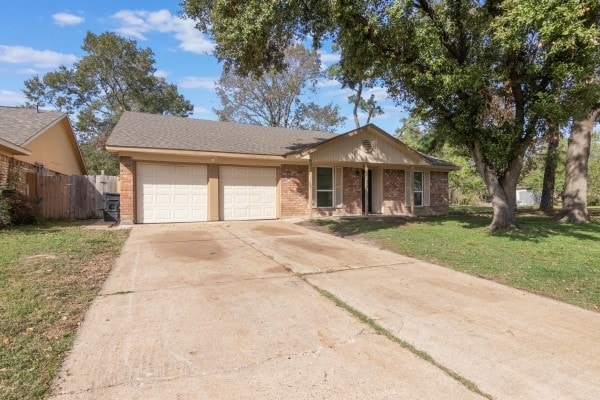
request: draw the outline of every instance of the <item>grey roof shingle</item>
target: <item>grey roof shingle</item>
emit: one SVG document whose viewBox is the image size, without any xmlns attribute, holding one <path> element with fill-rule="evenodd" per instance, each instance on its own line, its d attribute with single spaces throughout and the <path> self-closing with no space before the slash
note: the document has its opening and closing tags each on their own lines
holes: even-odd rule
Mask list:
<svg viewBox="0 0 600 400">
<path fill-rule="evenodd" d="M 336 134 L 324 132 L 286 129 L 228 122 L 221 122 L 172 116 L 166 116 L 132 112 L 125 112 L 120 119 L 109 138 L 107 146 L 124 147 L 197 151 L 265 155 L 277 155 L 281 156 L 301 150 L 313 144 L 318 143 L 336 136 Z"/>
<path fill-rule="evenodd" d="M 456 165 L 448 161 L 441 159 L 419 152 L 418 153 L 426 159 L 431 165 L 445 167 L 457 167 Z"/>
<path fill-rule="evenodd" d="M 42 110 L 38 111 L 33 109 L 0 106 L 0 138 L 19 146 L 23 146 L 26 142 L 42 130 L 67 114 L 55 111 L 46 111 Z"/>
</svg>

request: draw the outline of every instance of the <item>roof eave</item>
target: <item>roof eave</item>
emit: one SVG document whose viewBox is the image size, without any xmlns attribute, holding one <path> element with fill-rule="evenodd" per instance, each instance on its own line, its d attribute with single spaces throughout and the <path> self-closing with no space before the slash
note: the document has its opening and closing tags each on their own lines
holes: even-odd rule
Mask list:
<svg viewBox="0 0 600 400">
<path fill-rule="evenodd" d="M 172 149 L 150 148 L 146 148 L 129 146 L 107 145 L 106 150 L 112 153 L 123 153 L 164 154 L 188 156 L 196 156 L 200 155 L 205 157 L 226 158 L 248 158 L 270 160 L 284 160 L 286 156 L 282 155 L 252 154 L 248 153 L 218 152 L 211 151 L 191 150 Z"/>
<path fill-rule="evenodd" d="M 25 148 L 8 141 L 0 138 L 0 148 L 8 152 L 9 154 L 16 155 L 30 156 L 31 155 L 31 151 Z"/>
</svg>

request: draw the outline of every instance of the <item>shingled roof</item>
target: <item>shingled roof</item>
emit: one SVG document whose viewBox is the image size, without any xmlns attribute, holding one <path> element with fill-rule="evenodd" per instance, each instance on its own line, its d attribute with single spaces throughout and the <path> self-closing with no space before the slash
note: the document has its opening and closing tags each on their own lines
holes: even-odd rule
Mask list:
<svg viewBox="0 0 600 400">
<path fill-rule="evenodd" d="M 38 111 L 34 109 L 0 106 L 0 138 L 15 145 L 22 146 L 44 129 L 67 114 L 55 111 Z"/>
<path fill-rule="evenodd" d="M 332 133 L 269 127 L 187 118 L 175 116 L 166 116 L 132 112 L 125 112 L 120 119 L 107 142 L 107 146 L 122 147 L 197 151 L 262 155 L 275 155 L 282 156 L 293 153 L 336 136 Z"/>
</svg>

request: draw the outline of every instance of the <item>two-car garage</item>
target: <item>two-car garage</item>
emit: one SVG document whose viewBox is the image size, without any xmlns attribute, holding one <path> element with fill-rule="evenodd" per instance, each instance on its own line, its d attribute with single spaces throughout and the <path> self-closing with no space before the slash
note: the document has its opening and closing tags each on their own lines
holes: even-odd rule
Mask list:
<svg viewBox="0 0 600 400">
<path fill-rule="evenodd" d="M 183 164 L 136 162 L 137 223 L 199 222 L 217 218 L 210 218 L 209 201 L 210 192 L 209 177 L 207 165 L 197 164 Z M 229 220 L 273 219 L 277 216 L 276 206 L 277 190 L 277 172 L 275 167 L 219 166 L 218 171 L 218 193 L 218 219 Z"/>
</svg>

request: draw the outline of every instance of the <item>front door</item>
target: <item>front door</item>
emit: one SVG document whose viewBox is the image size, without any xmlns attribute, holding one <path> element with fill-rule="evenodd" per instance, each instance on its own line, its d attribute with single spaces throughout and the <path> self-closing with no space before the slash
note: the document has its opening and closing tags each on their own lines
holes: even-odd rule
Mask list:
<svg viewBox="0 0 600 400">
<path fill-rule="evenodd" d="M 362 172 L 361 188 L 362 196 L 362 211 L 364 214 L 366 205 L 368 202 L 368 213 L 372 213 L 373 207 L 372 208 L 373 200 L 373 172 L 370 168 L 368 171 L 368 196 L 366 196 L 365 189 L 365 173 L 363 169 Z"/>
</svg>

